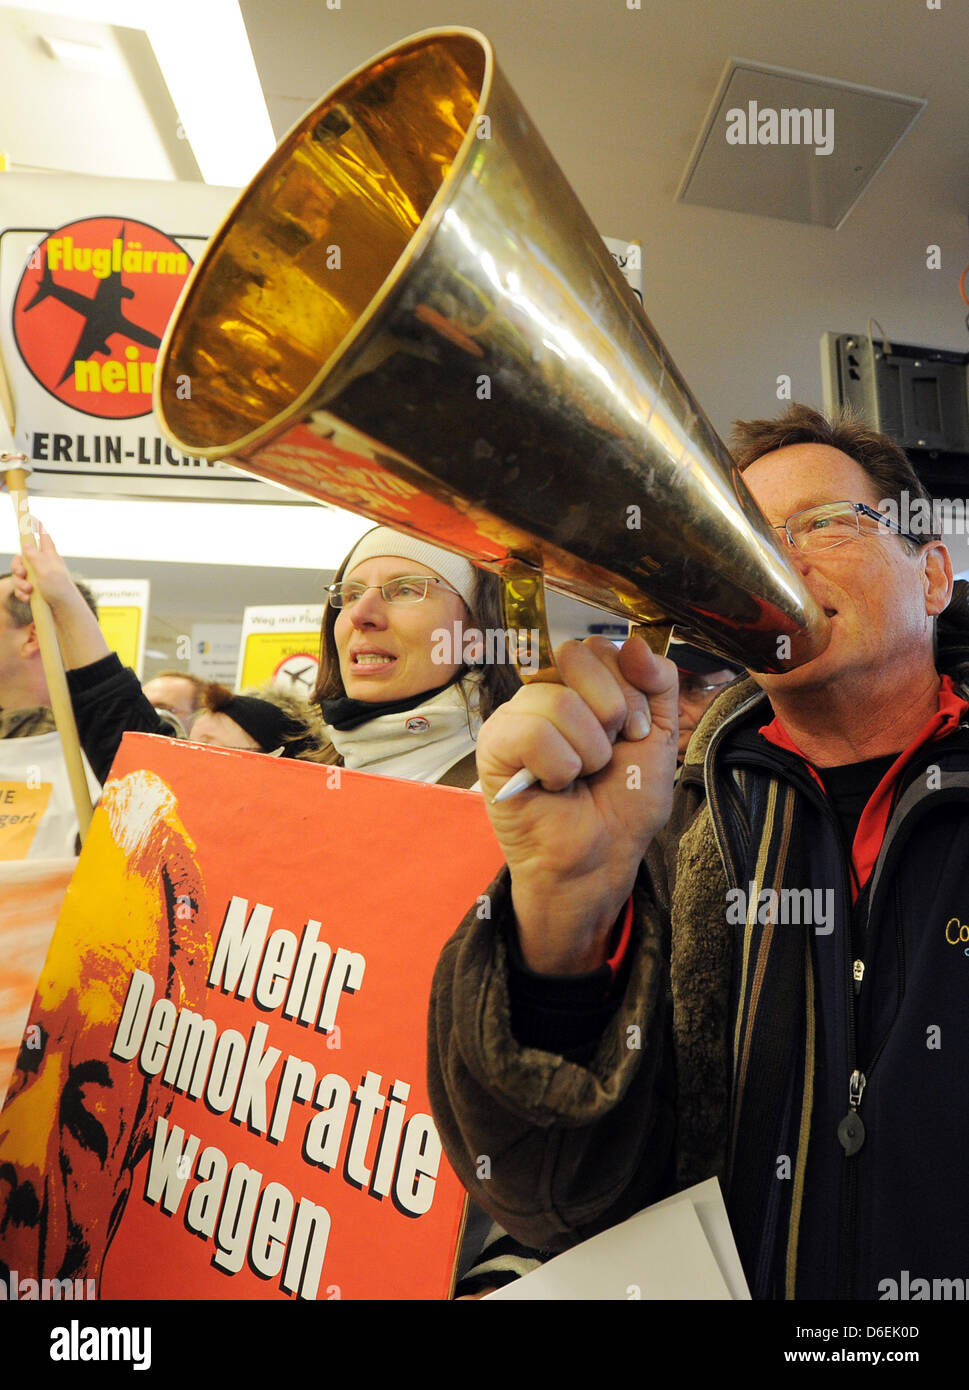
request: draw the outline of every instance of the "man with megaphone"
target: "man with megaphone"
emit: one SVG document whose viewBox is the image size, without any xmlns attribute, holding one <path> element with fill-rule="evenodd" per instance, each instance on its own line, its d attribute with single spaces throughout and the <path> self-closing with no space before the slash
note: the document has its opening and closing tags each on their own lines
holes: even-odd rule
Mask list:
<svg viewBox="0 0 969 1390">
<path fill-rule="evenodd" d="M 677 742 L 677 669 L 634 638 L 620 651 L 602 639 L 566 644 L 557 654 L 564 685 L 527 685 L 483 727 L 477 765 L 488 800 L 520 768 L 538 777 L 532 788 L 490 809 L 509 867 L 491 888 L 491 919 L 473 911 L 441 955 L 430 1024 L 432 1097 L 447 1152 L 475 1198 L 522 1241 L 557 1251 L 692 1183 L 717 1174 L 754 1298 L 879 1298 L 903 1269 L 929 1279 L 963 1272 L 969 1193 L 956 1159 L 969 1148 L 969 1112 L 951 1099 L 962 1093 L 969 1046 L 969 958 L 946 923 L 969 920 L 969 611 L 939 537 L 906 534 L 878 512 L 886 499 L 926 495 L 903 454 L 887 439 L 860 425 L 794 406 L 780 421 L 739 425 L 733 451 L 746 483 L 832 627 L 828 648 L 795 670 L 737 682 L 715 701 L 695 733 L 674 795 Z"/>
<path fill-rule="evenodd" d="M 646 318 L 477 30 L 455 27 L 418 33 L 352 73 L 295 125 L 212 239 L 168 328 L 153 381 L 156 417 L 173 447 L 210 461 L 219 459 L 456 551 L 502 576 L 511 629 L 538 627 L 541 574 L 562 592 L 648 627 L 655 646 L 670 627 L 761 674 L 726 689 L 698 727 L 676 789 L 677 671 L 639 643 L 566 645 L 559 658 L 560 687 L 538 678 L 499 711 L 481 733 L 478 767 L 510 869 L 443 954 L 433 1002 L 431 1084 L 449 1154 L 481 1204 L 528 1244 L 563 1247 L 698 1179 L 718 1174 L 754 1296 L 871 1296 L 899 1270 L 960 1277 L 969 1195 L 953 1157 L 969 1147 L 966 1107 L 955 1107 L 969 1045 L 962 947 L 964 865 L 969 852 L 968 643 L 945 620 L 952 568 L 938 537 L 904 533 L 878 506 L 922 490 L 903 455 L 881 436 L 804 411 L 744 428 L 736 455 L 744 480 Z"/>
</svg>

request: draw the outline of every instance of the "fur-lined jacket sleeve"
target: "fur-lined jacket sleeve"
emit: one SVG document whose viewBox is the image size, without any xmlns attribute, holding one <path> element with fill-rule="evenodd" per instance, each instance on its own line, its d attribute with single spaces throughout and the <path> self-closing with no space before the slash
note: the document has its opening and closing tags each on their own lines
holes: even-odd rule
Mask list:
<svg viewBox="0 0 969 1390">
<path fill-rule="evenodd" d="M 511 1030 L 506 941 L 515 929 L 507 870 L 492 884 L 490 921 L 472 911 L 441 954 L 433 986 L 429 1025 L 430 1084 L 432 1104 L 447 1155 L 476 1201 L 517 1238 L 532 1246 L 559 1250 L 623 1219 L 676 1187 L 675 1158 L 676 1099 L 669 961 L 670 884 L 682 833 L 696 813 L 697 795 L 680 788 L 671 825 L 652 846 L 634 892 L 634 934 L 626 989 L 587 1064 L 519 1044 Z"/>
</svg>

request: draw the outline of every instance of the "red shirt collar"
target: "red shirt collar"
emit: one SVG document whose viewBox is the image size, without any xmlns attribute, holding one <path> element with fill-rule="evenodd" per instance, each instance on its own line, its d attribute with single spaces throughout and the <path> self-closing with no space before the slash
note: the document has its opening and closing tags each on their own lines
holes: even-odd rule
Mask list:
<svg viewBox="0 0 969 1390">
<path fill-rule="evenodd" d="M 905 750 L 899 754 L 874 791 L 859 821 L 852 848 L 852 857 L 858 884 L 864 884 L 872 871 L 882 844 L 890 815 L 895 783 L 914 754 L 928 742 L 939 740 L 953 732 L 969 708 L 969 702 L 956 693 L 950 675 L 942 675 L 938 695 L 938 708 Z M 776 717 L 757 731 L 776 746 L 795 754 L 804 761 L 814 779 L 823 790 L 823 783 L 817 772 Z M 858 888 L 853 885 L 853 896 L 857 897 Z"/>
</svg>

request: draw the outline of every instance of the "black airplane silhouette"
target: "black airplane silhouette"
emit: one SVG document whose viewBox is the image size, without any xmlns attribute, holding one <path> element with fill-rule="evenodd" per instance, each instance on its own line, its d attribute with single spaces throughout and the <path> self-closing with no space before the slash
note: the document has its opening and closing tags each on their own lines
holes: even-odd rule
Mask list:
<svg viewBox="0 0 969 1390">
<path fill-rule="evenodd" d="M 287 671 L 283 673 L 294 685 L 298 684 L 302 684 L 310 689 L 314 683 L 314 681 L 306 679 L 307 675 L 315 676 L 317 672 L 317 667 L 315 663 L 311 663 L 297 671 Z"/>
<path fill-rule="evenodd" d="M 100 280 L 94 296 L 90 297 L 57 284 L 52 276 L 45 251 L 41 281 L 33 297 L 25 307 L 25 313 L 50 296 L 82 316 L 85 322 L 63 374 L 57 384 L 61 385 L 72 374 L 76 360 L 87 360 L 95 353 L 112 356 L 106 340 L 113 334 L 121 333 L 147 347 L 159 347 L 162 339 L 124 317 L 121 300 L 134 297 L 134 291 L 123 285 L 120 271 L 114 271 Z M 123 224 L 119 233 L 123 243 L 127 226 Z"/>
</svg>

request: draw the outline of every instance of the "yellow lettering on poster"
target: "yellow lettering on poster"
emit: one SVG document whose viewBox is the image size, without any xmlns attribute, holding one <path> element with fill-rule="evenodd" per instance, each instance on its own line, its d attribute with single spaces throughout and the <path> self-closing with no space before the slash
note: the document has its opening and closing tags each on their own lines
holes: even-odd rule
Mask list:
<svg viewBox="0 0 969 1390">
<path fill-rule="evenodd" d="M 25 783 L 0 781 L 0 861 L 23 860 L 28 854 L 37 829 L 47 808 L 52 790 L 52 783 L 43 783 L 34 789 Z"/>
</svg>

